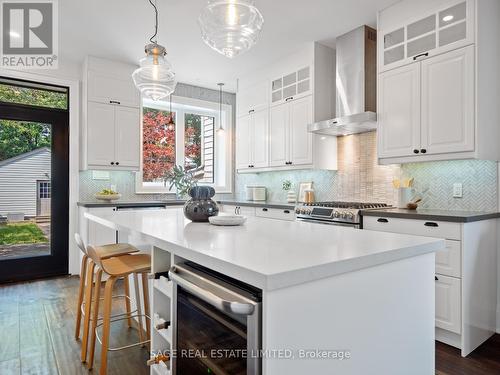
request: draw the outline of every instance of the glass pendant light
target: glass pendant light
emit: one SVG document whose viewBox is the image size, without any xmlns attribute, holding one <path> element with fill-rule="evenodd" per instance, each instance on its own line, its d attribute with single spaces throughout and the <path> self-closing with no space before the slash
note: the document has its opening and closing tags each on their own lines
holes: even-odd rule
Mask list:
<svg viewBox="0 0 500 375">
<path fill-rule="evenodd" d="M 213 49 L 229 58 L 232 58 L 249 49 L 256 43 L 262 28 L 264 21 L 263 17 L 259 10 L 254 6 L 254 0 L 208 0 L 207 5 L 203 9 L 198 19 L 199 24 L 204 42 Z"/>
<path fill-rule="evenodd" d="M 174 113 L 173 115 L 172 108 L 172 94 L 170 94 L 169 105 L 169 116 L 166 126 L 167 124 L 167 128 L 169 131 L 173 131 L 175 128 Z"/>
<path fill-rule="evenodd" d="M 175 80 L 175 74 L 169 61 L 165 58 L 166 54 L 166 49 L 157 43 L 156 37 L 158 32 L 158 11 L 155 3 L 149 0 L 155 11 L 155 31 L 153 35 L 150 39 L 150 43 L 145 46 L 145 50 L 146 56 L 140 60 L 140 67 L 133 72 L 132 77 L 136 86 L 141 92 L 143 97 L 149 98 L 155 101 L 165 98 L 174 91 L 177 83 Z"/>
<path fill-rule="evenodd" d="M 217 132 L 223 132 L 224 130 L 222 126 L 222 109 L 223 93 L 222 89 L 224 85 L 224 83 L 219 83 L 217 84 L 219 87 L 219 125 L 217 129 Z"/>
</svg>

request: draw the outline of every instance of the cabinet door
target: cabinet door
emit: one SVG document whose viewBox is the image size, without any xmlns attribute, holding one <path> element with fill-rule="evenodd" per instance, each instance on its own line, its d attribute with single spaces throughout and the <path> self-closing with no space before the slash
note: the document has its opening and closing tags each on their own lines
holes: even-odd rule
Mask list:
<svg viewBox="0 0 500 375">
<path fill-rule="evenodd" d="M 266 80 L 252 86 L 239 90 L 237 94 L 237 116 L 241 116 L 256 112 L 266 108 L 269 105 L 268 100 L 269 84 L 267 80 Z"/>
<path fill-rule="evenodd" d="M 252 153 L 252 164 L 256 168 L 260 168 L 269 166 L 269 149 L 268 144 L 269 122 L 269 111 L 266 109 L 254 113 L 251 116 L 253 120 L 251 123 L 252 127 Z"/>
<path fill-rule="evenodd" d="M 252 119 L 251 115 L 248 115 L 238 118 L 237 122 L 236 131 L 236 169 L 246 169 L 250 168 L 251 164 L 251 123 Z"/>
<path fill-rule="evenodd" d="M 87 112 L 87 164 L 90 166 L 96 166 L 111 167 L 111 162 L 115 162 L 115 128 L 114 123 L 115 111 L 113 105 L 89 102 Z"/>
<path fill-rule="evenodd" d="M 97 246 L 116 243 L 116 231 L 112 229 L 87 219 L 84 219 L 88 221 L 88 235 L 87 244 L 93 246 Z M 111 213 L 115 211 L 115 207 L 101 207 L 97 208 L 90 208 L 88 213 L 97 214 L 106 214 Z"/>
<path fill-rule="evenodd" d="M 474 151 L 474 134 L 475 130 L 474 111 L 475 96 L 474 79 L 474 45 L 446 53 L 421 62 L 422 70 L 422 128 L 421 147 L 429 154 L 435 154 Z"/>
<path fill-rule="evenodd" d="M 435 326 L 459 334 L 461 333 L 461 280 L 457 278 L 444 276 L 437 274 L 435 282 L 435 309 L 436 311 Z"/>
<path fill-rule="evenodd" d="M 389 157 L 409 156 L 414 155 L 414 150 L 420 150 L 420 68 L 419 64 L 413 64 L 379 74 L 378 87 L 378 107 L 377 111 L 378 119 L 378 129 L 377 133 L 378 141 L 378 155 L 380 158 Z"/>
<path fill-rule="evenodd" d="M 288 149 L 289 145 L 288 139 L 289 139 L 288 133 L 289 113 L 289 109 L 288 104 L 281 104 L 271 108 L 270 112 L 269 137 L 269 162 L 270 166 L 285 166 L 289 159 L 289 153 Z"/>
<path fill-rule="evenodd" d="M 312 96 L 308 96 L 303 98 L 291 101 L 287 104 L 290 109 L 289 131 L 290 133 L 290 162 L 294 165 L 299 165 L 312 164 L 313 160 L 312 133 L 308 132 L 308 124 L 313 123 L 312 110 Z"/>
<path fill-rule="evenodd" d="M 114 76 L 110 74 L 89 70 L 87 74 L 88 82 L 88 100 L 108 104 L 117 104 L 139 108 L 140 104 L 140 94 L 134 84 L 130 75 Z"/>
<path fill-rule="evenodd" d="M 139 168 L 140 164 L 140 126 L 140 108 L 133 108 L 117 106 L 115 108 L 115 163 L 121 167 L 128 167 Z"/>
</svg>

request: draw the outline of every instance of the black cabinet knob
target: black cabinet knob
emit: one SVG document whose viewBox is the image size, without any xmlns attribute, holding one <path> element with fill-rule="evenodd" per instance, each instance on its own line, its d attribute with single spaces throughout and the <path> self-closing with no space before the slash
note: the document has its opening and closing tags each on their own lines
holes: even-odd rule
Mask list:
<svg viewBox="0 0 500 375">
<path fill-rule="evenodd" d="M 114 162 L 110 162 L 111 165 L 114 165 L 116 163 Z"/>
<path fill-rule="evenodd" d="M 427 151 L 426 149 L 421 149 L 421 153 L 425 154 Z"/>
<path fill-rule="evenodd" d="M 415 154 L 419 154 L 420 151 L 418 149 L 414 149 L 413 151 Z"/>
<path fill-rule="evenodd" d="M 263 208 L 262 211 L 266 212 L 269 210 L 267 208 Z"/>
<path fill-rule="evenodd" d="M 119 165 L 119 162 L 116 162 L 116 165 Z"/>
</svg>

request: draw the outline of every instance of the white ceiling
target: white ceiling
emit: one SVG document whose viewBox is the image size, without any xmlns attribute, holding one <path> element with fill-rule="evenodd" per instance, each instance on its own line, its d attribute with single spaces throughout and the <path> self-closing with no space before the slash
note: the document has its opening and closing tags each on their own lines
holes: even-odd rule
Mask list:
<svg viewBox="0 0 500 375">
<path fill-rule="evenodd" d="M 305 42 L 318 41 L 330 45 L 334 44 L 335 37 L 363 24 L 376 26 L 376 11 L 392 4 L 397 0 L 256 0 L 256 4 L 264 16 L 265 22 L 260 41 L 250 51 L 231 60 L 210 49 L 202 41 L 197 23 L 198 13 L 207 0 L 156 0 L 160 13 L 158 42 L 167 48 L 169 58 L 177 75 L 178 81 L 217 89 L 216 82 L 225 82 L 227 91 L 235 91 L 237 77 L 246 74 L 296 50 Z M 86 55 L 105 57 L 136 64 L 143 55 L 143 48 L 153 31 L 154 12 L 147 0 L 59 0 L 60 58 L 80 63 Z"/>
</svg>

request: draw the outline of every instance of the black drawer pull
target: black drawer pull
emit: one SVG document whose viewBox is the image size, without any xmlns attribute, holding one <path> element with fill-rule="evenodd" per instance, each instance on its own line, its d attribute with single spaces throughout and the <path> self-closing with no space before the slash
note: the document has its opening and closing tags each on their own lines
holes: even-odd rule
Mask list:
<svg viewBox="0 0 500 375">
<path fill-rule="evenodd" d="M 380 218 L 376 220 L 378 221 L 376 222 L 384 223 L 388 223 L 388 219 L 384 218 Z"/>
<path fill-rule="evenodd" d="M 293 100 L 293 96 L 289 97 L 284 100 L 287 102 L 290 100 Z"/>
<path fill-rule="evenodd" d="M 433 222 L 428 222 L 424 223 L 425 226 L 432 227 L 438 227 L 439 225 L 437 223 Z"/>
<path fill-rule="evenodd" d="M 439 281 L 438 277 L 436 275 L 435 277 L 435 281 Z"/>
<path fill-rule="evenodd" d="M 269 210 L 267 208 L 263 208 L 262 211 L 266 212 Z"/>
<path fill-rule="evenodd" d="M 285 214 L 289 214 L 290 212 L 290 210 L 285 210 L 283 211 Z"/>
<path fill-rule="evenodd" d="M 108 101 L 111 103 L 109 104 L 116 104 L 120 105 L 121 103 L 121 102 L 113 100 Z"/>
<path fill-rule="evenodd" d="M 429 53 L 427 52 L 425 53 L 424 53 L 414 56 L 413 59 L 414 61 L 421 57 L 428 57 L 429 55 Z"/>
<path fill-rule="evenodd" d="M 249 110 L 248 113 L 250 114 L 255 112 L 255 110 L 253 109 L 251 110 Z"/>
</svg>

